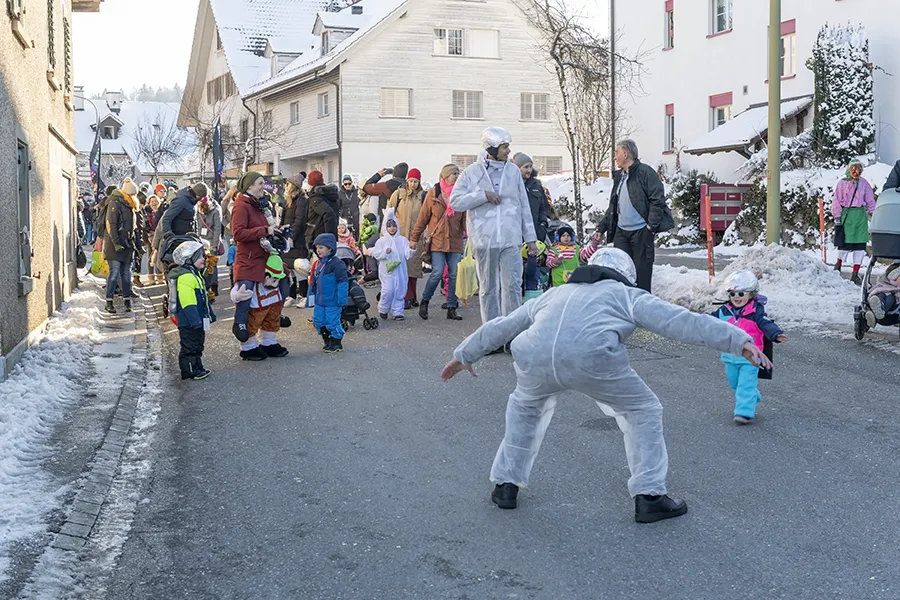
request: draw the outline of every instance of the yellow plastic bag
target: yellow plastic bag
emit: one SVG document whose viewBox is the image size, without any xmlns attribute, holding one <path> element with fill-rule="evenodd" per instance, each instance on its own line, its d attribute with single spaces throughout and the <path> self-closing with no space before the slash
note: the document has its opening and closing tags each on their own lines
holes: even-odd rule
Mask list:
<svg viewBox="0 0 900 600">
<path fill-rule="evenodd" d="M 472 252 L 471 244 L 467 243 L 465 254 L 458 264 L 456 287 L 456 292 L 458 299 L 466 303 L 467 299 L 475 295 L 478 291 L 479 285 L 477 276 L 476 265 Z"/>
<path fill-rule="evenodd" d="M 107 260 L 103 258 L 102 253 L 95 250 L 92 254 L 90 269 L 90 273 L 91 273 L 97 276 L 107 278 L 109 275 L 109 266 Z"/>
</svg>

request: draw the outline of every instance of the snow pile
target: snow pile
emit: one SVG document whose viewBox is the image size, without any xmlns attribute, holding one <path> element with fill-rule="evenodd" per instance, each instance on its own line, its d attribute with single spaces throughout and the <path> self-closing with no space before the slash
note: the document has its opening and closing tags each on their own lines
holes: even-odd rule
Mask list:
<svg viewBox="0 0 900 600">
<path fill-rule="evenodd" d="M 760 293 L 768 298 L 767 312 L 778 324 L 805 327 L 826 324 L 848 325 L 853 323 L 854 306 L 860 302 L 859 288 L 843 278 L 834 270 L 815 258 L 799 250 L 775 245 L 748 249 L 709 283 L 707 274 L 703 271 L 661 265 L 654 268 L 654 293 L 664 299 L 697 312 L 711 312 L 716 304 L 727 299 L 725 281 L 730 274 L 738 270 L 751 270 L 760 280 Z"/>
<path fill-rule="evenodd" d="M 0 517 L 0 580 L 6 577 L 9 565 L 7 555 L 10 545 L 44 531 L 44 515 L 58 504 L 58 499 L 66 490 L 55 485 L 50 475 L 41 469 L 41 463 L 52 455 L 48 443 L 56 425 L 63 419 L 66 410 L 80 399 L 80 381 L 91 356 L 93 344 L 101 340 L 99 302 L 96 287 L 89 285 L 88 289 L 78 292 L 54 314 L 41 340 L 27 351 L 8 379 L 0 384 Z"/>
<path fill-rule="evenodd" d="M 581 187 L 582 199 L 585 210 L 585 219 L 590 211 L 599 209 L 605 211 L 609 205 L 612 186 L 612 178 L 606 177 L 599 179 L 591 184 L 582 182 Z M 549 192 L 554 202 L 561 197 L 565 197 L 574 202 L 574 179 L 572 173 L 559 174 L 540 178 L 543 184 Z"/>
</svg>

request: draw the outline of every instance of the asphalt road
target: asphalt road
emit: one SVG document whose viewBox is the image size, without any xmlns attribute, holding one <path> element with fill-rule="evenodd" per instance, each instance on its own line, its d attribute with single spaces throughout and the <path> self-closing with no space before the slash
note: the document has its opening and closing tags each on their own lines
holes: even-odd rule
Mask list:
<svg viewBox="0 0 900 600">
<path fill-rule="evenodd" d="M 295 325 L 280 337 L 290 356 L 253 364 L 240 361 L 224 304 L 209 340 L 205 364 L 215 372 L 206 382 L 180 382 L 173 359 L 178 334 L 164 332 L 170 376 L 154 452 L 155 469 L 107 595 L 111 599 L 497 599 L 666 598 L 689 599 L 900 599 L 900 520 L 897 516 L 900 427 L 897 406 L 897 356 L 870 346 L 792 330 L 790 342 L 778 348 L 775 380 L 761 384 L 764 397 L 756 424 L 741 429 L 731 423 L 733 403 L 717 354 L 638 332 L 631 342 L 634 366 L 664 402 L 672 494 L 688 499 L 690 511 L 686 517 L 650 525 L 634 524 L 622 439 L 614 423 L 582 395 L 564 395 L 518 511 L 502 511 L 491 505 L 488 471 L 503 431 L 505 402 L 515 380 L 510 356 L 489 357 L 478 365 L 480 377 L 441 382 L 437 375 L 457 343 L 478 324 L 477 311 L 465 309 L 463 323 L 447 322 L 438 311 L 427 323 L 416 317 L 366 332 L 359 326 L 345 338 L 345 353 L 325 356 L 301 309 L 286 308 Z"/>
</svg>

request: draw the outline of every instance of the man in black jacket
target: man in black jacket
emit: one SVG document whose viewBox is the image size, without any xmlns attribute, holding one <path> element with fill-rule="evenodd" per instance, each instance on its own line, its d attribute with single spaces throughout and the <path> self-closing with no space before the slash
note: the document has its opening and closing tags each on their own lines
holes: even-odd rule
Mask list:
<svg viewBox="0 0 900 600">
<path fill-rule="evenodd" d="M 529 203 L 537 241 L 546 242 L 548 227 L 550 218 L 551 208 L 541 182 L 537 177 L 537 171 L 533 166 L 533 159 L 525 153 L 519 152 L 513 158 L 513 162 L 520 168 Z"/>
<path fill-rule="evenodd" d="M 341 188 L 339 191 L 340 207 L 340 217 L 346 220 L 352 228 L 354 238 L 358 241 L 360 233 L 360 215 L 358 191 L 350 175 L 344 175 Z"/>
<path fill-rule="evenodd" d="M 888 178 L 882 191 L 891 189 L 891 190 L 895 189 L 900 188 L 900 160 L 898 160 L 890 173 Z"/>
<path fill-rule="evenodd" d="M 163 215 L 162 220 L 162 226 L 163 234 L 172 234 L 179 236 L 195 232 L 195 221 L 196 205 L 203 197 L 208 197 L 209 191 L 206 185 L 201 182 L 190 187 L 186 187 L 179 191 Z"/>
<path fill-rule="evenodd" d="M 314 250 L 314 241 L 321 233 L 331 233 L 337 237 L 338 215 L 340 211 L 337 187 L 333 185 L 325 185 L 322 173 L 318 171 L 311 171 L 308 176 L 307 182 L 311 187 L 309 194 L 306 227 L 306 239 L 308 247 Z"/>
<path fill-rule="evenodd" d="M 390 198 L 397 189 L 406 185 L 406 180 L 409 170 L 408 163 L 402 162 L 396 165 L 390 174 L 392 175 L 391 179 L 381 183 L 381 179 L 388 173 L 386 169 L 382 169 L 369 178 L 363 188 L 364 192 L 370 196 L 379 196 L 378 215 L 379 223 L 381 223 L 384 211 Z"/>
<path fill-rule="evenodd" d="M 651 288 L 652 272 L 655 255 L 655 235 L 674 227 L 674 221 L 665 199 L 664 187 L 656 171 L 652 167 L 639 162 L 637 145 L 630 138 L 617 142 L 615 156 L 618 169 L 613 176 L 613 188 L 608 209 L 598 229 L 606 235 L 607 242 L 612 241 L 613 245 L 629 254 L 634 261 L 637 271 L 637 286 L 649 292 Z"/>
</svg>

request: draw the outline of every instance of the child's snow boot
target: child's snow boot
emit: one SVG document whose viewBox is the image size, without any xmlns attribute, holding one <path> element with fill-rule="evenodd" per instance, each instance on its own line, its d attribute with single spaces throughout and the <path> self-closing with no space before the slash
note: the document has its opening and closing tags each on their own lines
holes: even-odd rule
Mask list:
<svg viewBox="0 0 900 600">
<path fill-rule="evenodd" d="M 331 338 L 330 333 L 327 328 L 323 326 L 320 330 L 320 334 L 322 338 L 324 343 L 323 350 L 327 351 L 328 350 Z"/>
<path fill-rule="evenodd" d="M 112 314 L 116 314 L 117 312 L 116 308 L 115 308 L 112 300 L 108 300 L 106 301 L 105 310 L 106 312 Z"/>
<path fill-rule="evenodd" d="M 325 349 L 324 348 L 325 353 L 335 353 L 343 351 L 341 340 L 336 338 L 329 338 L 328 342 Z"/>
</svg>

